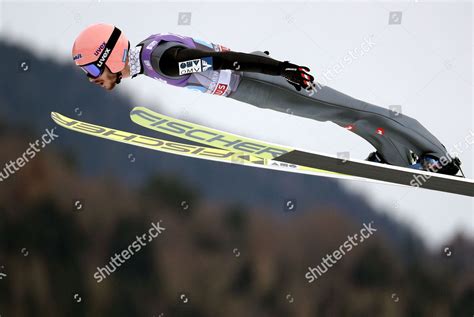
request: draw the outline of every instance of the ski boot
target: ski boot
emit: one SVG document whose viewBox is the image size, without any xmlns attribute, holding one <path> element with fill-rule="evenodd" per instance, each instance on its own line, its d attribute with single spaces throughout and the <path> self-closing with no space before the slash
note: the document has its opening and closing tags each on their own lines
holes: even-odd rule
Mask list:
<svg viewBox="0 0 474 317">
<path fill-rule="evenodd" d="M 443 165 L 438 157 L 428 154 L 424 154 L 426 155 L 421 155 L 416 163 L 411 165 L 410 167 L 415 169 L 427 171 L 437 173 L 451 175 L 456 175 L 460 170 L 462 175 L 463 174 L 460 168 L 461 163 L 458 157 L 450 158 L 451 159 L 448 164 Z"/>
<path fill-rule="evenodd" d="M 368 157 L 364 160 L 378 163 L 388 164 L 390 165 L 383 157 L 383 156 L 377 151 L 370 153 Z M 416 156 L 416 154 L 411 151 L 410 150 L 411 160 L 412 164 L 417 162 L 416 161 L 418 160 L 418 156 Z"/>
<path fill-rule="evenodd" d="M 376 151 L 371 153 L 370 153 L 366 159 L 364 160 L 372 162 L 388 164 L 382 156 L 381 154 Z"/>
</svg>

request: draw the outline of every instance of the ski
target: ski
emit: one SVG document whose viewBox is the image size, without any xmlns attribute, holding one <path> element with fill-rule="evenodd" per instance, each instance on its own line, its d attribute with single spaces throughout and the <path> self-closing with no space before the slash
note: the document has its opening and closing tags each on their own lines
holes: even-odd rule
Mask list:
<svg viewBox="0 0 474 317">
<path fill-rule="evenodd" d="M 274 161 L 269 159 L 259 157 L 237 150 L 229 150 L 212 147 L 194 145 L 170 141 L 119 130 L 73 119 L 56 112 L 52 112 L 51 116 L 54 122 L 67 129 L 77 132 L 90 135 L 101 138 L 131 145 L 176 155 L 184 156 L 220 162 L 290 172 L 329 177 L 334 177 L 352 180 L 358 180 L 358 177 L 312 168 Z"/>
<path fill-rule="evenodd" d="M 319 153 L 307 151 L 244 137 L 171 117 L 158 113 L 144 107 L 136 107 L 131 110 L 130 116 L 132 121 L 144 127 L 160 132 L 187 140 L 197 142 L 207 146 L 246 153 L 260 158 L 302 167 L 334 172 L 338 175 L 348 175 L 363 179 L 427 189 L 474 197 L 474 181 L 470 179 L 422 171 L 390 165 L 358 160 L 349 160 Z"/>
</svg>

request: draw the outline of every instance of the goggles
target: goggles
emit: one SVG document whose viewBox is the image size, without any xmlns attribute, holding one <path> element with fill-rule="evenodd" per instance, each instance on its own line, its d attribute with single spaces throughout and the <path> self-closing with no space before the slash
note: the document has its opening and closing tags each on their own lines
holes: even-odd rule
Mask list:
<svg viewBox="0 0 474 317">
<path fill-rule="evenodd" d="M 90 64 L 80 65 L 80 68 L 86 73 L 87 77 L 92 78 L 98 78 L 103 72 L 106 66 L 106 62 L 110 56 L 122 32 L 116 27 L 115 27 L 102 52 L 99 58 L 94 62 L 88 63 Z"/>
</svg>

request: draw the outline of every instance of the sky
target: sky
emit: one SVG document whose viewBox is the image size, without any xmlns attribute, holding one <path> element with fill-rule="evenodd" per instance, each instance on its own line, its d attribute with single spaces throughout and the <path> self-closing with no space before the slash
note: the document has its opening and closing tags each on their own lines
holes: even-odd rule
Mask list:
<svg viewBox="0 0 474 317">
<path fill-rule="evenodd" d="M 272 58 L 307 66 L 318 81 L 350 96 L 383 107 L 398 106 L 403 114 L 416 118 L 449 148 L 464 146 L 460 156 L 465 174 L 472 179 L 474 175 L 474 146 L 464 140 L 474 129 L 472 67 L 473 63 L 472 2 L 442 1 L 433 2 L 423 1 L 385 2 L 377 1 L 298 2 L 226 1 L 211 2 L 191 1 L 118 1 L 98 0 L 73 2 L 49 1 L 0 1 L 0 36 L 17 43 L 26 44 L 42 56 L 53 57 L 61 62 L 72 63 L 70 52 L 75 36 L 89 24 L 103 22 L 115 24 L 125 32 L 133 46 L 153 33 L 176 33 L 223 45 L 238 52 L 269 51 Z M 156 109 L 168 115 L 249 137 L 306 150 L 335 155 L 339 152 L 349 152 L 351 158 L 364 159 L 373 149 L 365 140 L 335 125 L 295 116 L 290 111 L 283 113 L 258 108 L 226 98 L 208 95 L 167 85 L 143 76 L 124 81 L 117 89 L 131 95 L 136 102 L 130 108 L 140 105 Z M 460 231 L 474 238 L 474 202 L 471 198 L 420 189 L 355 181 L 340 181 L 346 188 L 367 198 L 377 209 L 410 226 L 422 236 L 430 248 L 443 248 L 442 243 Z M 364 43 L 372 43 L 366 51 L 360 50 Z M 344 61 L 351 51 L 353 57 L 350 63 Z"/>
</svg>

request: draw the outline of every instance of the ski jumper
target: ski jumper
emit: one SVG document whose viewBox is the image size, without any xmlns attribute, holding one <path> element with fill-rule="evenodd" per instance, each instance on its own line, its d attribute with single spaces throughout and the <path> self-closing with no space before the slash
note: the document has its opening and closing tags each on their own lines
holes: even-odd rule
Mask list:
<svg viewBox="0 0 474 317">
<path fill-rule="evenodd" d="M 255 51 L 249 54 L 234 55 L 232 60 L 225 57 L 231 53 L 224 46 L 170 33 L 152 35 L 137 46 L 141 49 L 140 56 L 141 73 L 171 85 L 178 86 L 227 97 L 259 107 L 287 113 L 288 109 L 295 115 L 323 122 L 330 121 L 357 134 L 372 144 L 389 164 L 406 167 L 412 164 L 411 151 L 417 155 L 431 154 L 437 157 L 449 157 L 442 143 L 416 120 L 400 113 L 395 115 L 392 111 L 351 97 L 326 86 L 319 88 L 311 94 L 303 89 L 298 91 L 283 77 L 277 75 L 271 68 L 272 63 L 280 63 L 261 51 Z M 194 56 L 194 61 L 172 60 L 174 55 L 166 54 L 177 48 L 187 50 L 189 56 Z M 200 68 L 200 72 L 192 72 L 193 67 Z M 243 67 L 231 67 L 237 63 Z M 246 67 L 253 71 L 245 71 Z"/>
</svg>

